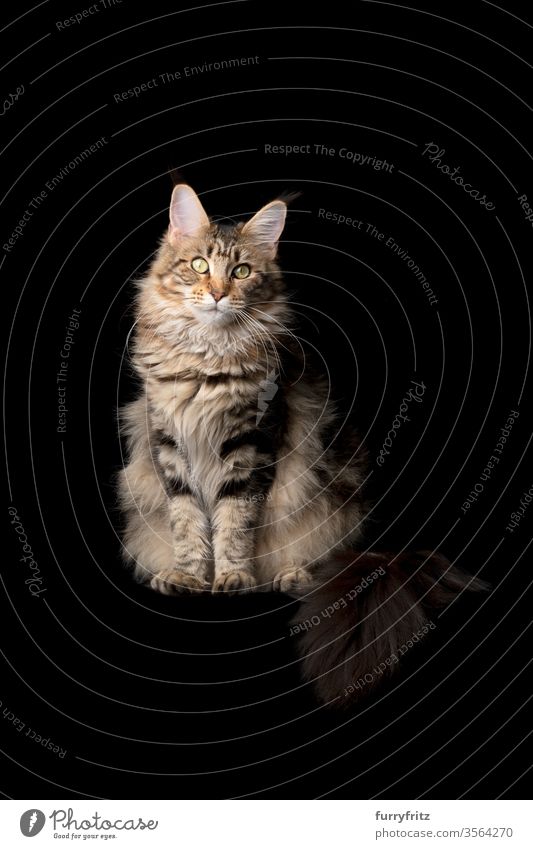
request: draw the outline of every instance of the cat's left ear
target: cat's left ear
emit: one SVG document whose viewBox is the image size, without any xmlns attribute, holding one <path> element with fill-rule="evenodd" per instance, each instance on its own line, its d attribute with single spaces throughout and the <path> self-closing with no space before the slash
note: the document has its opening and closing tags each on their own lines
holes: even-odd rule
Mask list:
<svg viewBox="0 0 533 849">
<path fill-rule="evenodd" d="M 177 184 L 173 190 L 170 207 L 170 219 L 169 234 L 170 238 L 178 240 L 182 237 L 196 236 L 201 230 L 209 226 L 209 219 L 197 195 L 191 187 L 186 184 Z"/>
<path fill-rule="evenodd" d="M 265 206 L 256 213 L 253 218 L 245 224 L 242 230 L 242 235 L 262 247 L 273 257 L 276 255 L 278 241 L 285 224 L 287 209 L 287 205 L 281 200 L 275 200 Z"/>
</svg>

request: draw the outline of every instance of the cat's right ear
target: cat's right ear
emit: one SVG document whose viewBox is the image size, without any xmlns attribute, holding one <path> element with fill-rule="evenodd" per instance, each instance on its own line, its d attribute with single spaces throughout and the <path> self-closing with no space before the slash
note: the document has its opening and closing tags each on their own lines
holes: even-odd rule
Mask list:
<svg viewBox="0 0 533 849">
<path fill-rule="evenodd" d="M 185 184 L 177 184 L 173 190 L 170 207 L 170 214 L 169 237 L 172 241 L 177 241 L 184 237 L 196 236 L 201 230 L 209 226 L 209 219 L 197 195 L 191 187 Z"/>
<path fill-rule="evenodd" d="M 261 208 L 244 226 L 242 230 L 243 236 L 260 245 L 273 257 L 276 255 L 278 240 L 284 228 L 287 211 L 287 205 L 283 200 L 278 199 Z"/>
</svg>

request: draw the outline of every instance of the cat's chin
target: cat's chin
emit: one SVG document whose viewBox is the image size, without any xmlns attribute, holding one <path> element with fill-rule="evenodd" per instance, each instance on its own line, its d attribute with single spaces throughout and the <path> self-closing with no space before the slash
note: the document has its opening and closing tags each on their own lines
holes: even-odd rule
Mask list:
<svg viewBox="0 0 533 849">
<path fill-rule="evenodd" d="M 234 310 L 209 309 L 193 309 L 193 314 L 196 320 L 203 325 L 217 327 L 226 327 L 236 322 Z"/>
</svg>

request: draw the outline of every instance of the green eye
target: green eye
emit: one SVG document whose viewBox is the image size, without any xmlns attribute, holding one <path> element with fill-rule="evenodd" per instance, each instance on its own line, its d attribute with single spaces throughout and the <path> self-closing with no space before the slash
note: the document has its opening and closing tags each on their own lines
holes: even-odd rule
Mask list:
<svg viewBox="0 0 533 849">
<path fill-rule="evenodd" d="M 206 273 L 209 269 L 209 264 L 204 258 L 200 257 L 195 257 L 191 262 L 191 267 L 197 272 L 201 274 Z"/>
<path fill-rule="evenodd" d="M 238 279 L 242 279 L 246 278 L 250 275 L 251 271 L 250 266 L 246 264 L 242 264 L 237 266 L 233 269 L 232 276 Z"/>
</svg>

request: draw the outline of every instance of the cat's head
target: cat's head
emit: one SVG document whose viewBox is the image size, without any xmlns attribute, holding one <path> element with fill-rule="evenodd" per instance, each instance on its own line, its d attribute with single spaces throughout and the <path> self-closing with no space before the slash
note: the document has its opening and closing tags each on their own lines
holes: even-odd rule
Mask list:
<svg viewBox="0 0 533 849">
<path fill-rule="evenodd" d="M 226 224 L 211 222 L 197 195 L 189 185 L 181 184 L 174 187 L 170 208 L 170 223 L 156 267 L 160 281 L 160 295 L 187 319 L 212 328 L 240 325 L 244 328 L 248 317 L 261 321 L 261 316 L 276 315 L 276 306 L 285 302 L 279 269 L 275 261 L 278 242 L 285 223 L 287 207 L 283 200 L 275 200 L 263 207 L 246 223 Z"/>
</svg>

